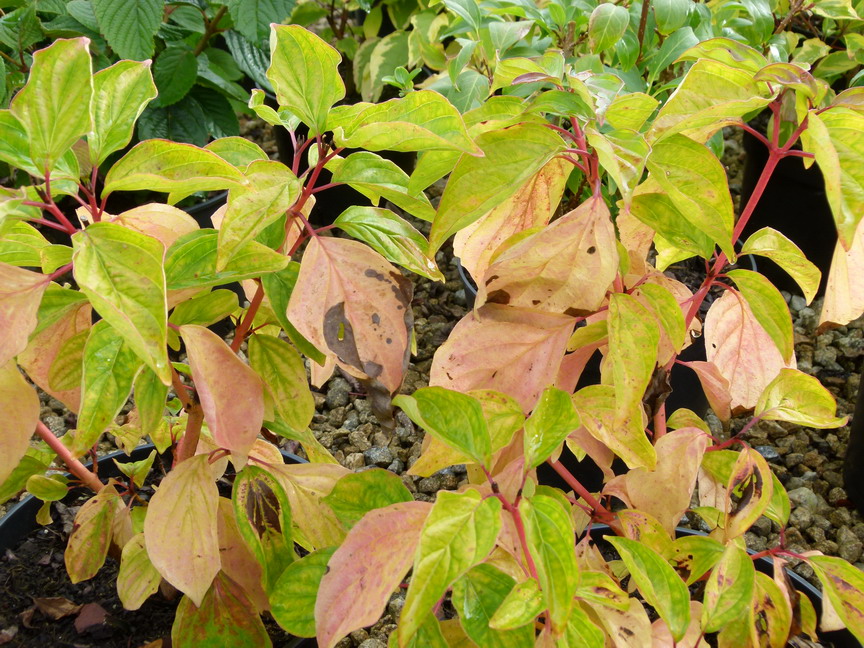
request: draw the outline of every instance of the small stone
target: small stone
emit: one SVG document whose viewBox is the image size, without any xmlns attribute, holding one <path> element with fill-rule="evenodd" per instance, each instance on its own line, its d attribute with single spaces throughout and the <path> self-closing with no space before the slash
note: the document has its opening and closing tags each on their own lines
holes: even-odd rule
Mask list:
<svg viewBox="0 0 864 648">
<path fill-rule="evenodd" d="M 819 506 L 819 500 L 817 495 L 811 490 L 805 487 L 801 487 L 788 491 L 789 501 L 797 507 L 803 507 L 807 508 L 812 512 L 817 510 Z"/>
<path fill-rule="evenodd" d="M 369 633 L 364 629 L 360 629 L 352 632 L 349 635 L 354 642 L 359 644 L 365 641 L 369 638 Z"/>
<path fill-rule="evenodd" d="M 350 637 L 345 637 L 339 641 L 335 646 L 335 648 L 354 648 L 354 643 Z"/>
<path fill-rule="evenodd" d="M 762 537 L 768 537 L 771 532 L 772 528 L 772 524 L 770 520 L 764 516 L 759 518 L 758 518 L 751 528 L 752 532 Z"/>
<path fill-rule="evenodd" d="M 360 451 L 363 452 L 372 447 L 372 445 L 367 436 L 364 430 L 359 429 L 351 431 L 348 435 L 348 439 L 349 443 Z"/>
<path fill-rule="evenodd" d="M 767 543 L 766 538 L 759 536 L 749 531 L 743 535 L 748 549 L 755 551 L 761 551 L 767 548 Z"/>
<path fill-rule="evenodd" d="M 330 409 L 347 406 L 350 401 L 350 385 L 345 379 L 337 377 L 330 380 L 328 384 L 328 388 L 326 396 L 326 404 Z"/>
<path fill-rule="evenodd" d="M 838 546 L 838 556 L 851 563 L 859 561 L 864 551 L 864 544 L 850 528 L 844 526 L 838 530 L 836 539 Z"/>
<path fill-rule="evenodd" d="M 784 290 L 781 290 L 780 292 L 786 303 L 789 304 L 792 297 L 792 295 L 788 292 Z"/>
<path fill-rule="evenodd" d="M 840 502 L 848 499 L 848 495 L 844 489 L 840 487 L 835 487 L 830 490 L 827 498 L 829 503 L 835 506 Z"/>
<path fill-rule="evenodd" d="M 405 470 L 405 466 L 403 461 L 399 459 L 395 459 L 391 464 L 385 468 L 389 471 L 397 474 L 401 474 Z"/>
<path fill-rule="evenodd" d="M 52 415 L 44 417 L 43 421 L 55 436 L 62 436 L 66 431 L 66 424 L 64 418 L 55 415 Z"/>
<path fill-rule="evenodd" d="M 836 348 L 832 347 L 825 347 L 823 348 L 817 348 L 814 352 L 813 359 L 816 364 L 826 368 L 835 368 L 838 352 Z"/>
<path fill-rule="evenodd" d="M 47 404 L 51 409 L 58 413 L 62 413 L 66 411 L 66 406 L 62 402 L 52 396 L 48 401 Z"/>
<path fill-rule="evenodd" d="M 824 530 L 817 526 L 811 525 L 804 533 L 810 538 L 812 542 L 817 543 L 825 541 L 827 538 Z"/>
<path fill-rule="evenodd" d="M 812 331 L 818 324 L 818 314 L 812 307 L 804 307 L 798 313 L 798 322 L 801 327 L 808 331 Z"/>
<path fill-rule="evenodd" d="M 351 453 L 345 457 L 344 466 L 350 470 L 356 470 L 365 466 L 365 461 L 364 454 L 360 453 Z"/>
<path fill-rule="evenodd" d="M 335 428 L 338 428 L 342 426 L 345 420 L 346 416 L 346 412 L 345 407 L 336 407 L 329 412 L 328 417 L 328 423 Z"/>
<path fill-rule="evenodd" d="M 404 606 L 405 600 L 404 596 L 398 595 L 393 595 L 388 604 L 387 610 L 394 618 L 398 618 L 401 611 Z"/>
<path fill-rule="evenodd" d="M 802 463 L 804 459 L 804 455 L 802 453 L 794 452 L 786 455 L 785 460 L 787 467 L 792 468 Z"/>
<path fill-rule="evenodd" d="M 788 303 L 792 311 L 799 312 L 807 306 L 805 298 L 799 295 L 792 295 Z"/>
<path fill-rule="evenodd" d="M 423 493 L 434 493 L 441 490 L 441 478 L 433 474 L 433 476 L 421 479 L 417 485 L 418 490 Z"/>
<path fill-rule="evenodd" d="M 358 413 L 352 410 L 347 412 L 345 419 L 342 425 L 342 427 L 348 430 L 354 430 L 359 426 L 360 422 Z"/>
<path fill-rule="evenodd" d="M 324 406 L 326 401 L 326 397 L 324 395 L 317 392 L 312 392 L 314 404 L 316 410 L 321 410 Z"/>
<path fill-rule="evenodd" d="M 859 337 L 845 336 L 836 340 L 836 346 L 844 358 L 856 358 L 864 354 L 864 339 Z"/>
<path fill-rule="evenodd" d="M 798 529 L 807 529 L 812 525 L 813 519 L 813 514 L 811 510 L 805 507 L 801 507 L 799 506 L 792 511 L 789 518 L 789 525 Z"/>
<path fill-rule="evenodd" d="M 822 552 L 823 554 L 830 555 L 837 555 L 839 547 L 838 547 L 837 543 L 829 540 L 825 540 L 820 542 L 815 542 L 812 547 L 812 548 Z"/>
<path fill-rule="evenodd" d="M 782 457 L 773 446 L 768 446 L 762 445 L 760 446 L 755 446 L 755 450 L 768 461 L 777 461 Z"/>
<path fill-rule="evenodd" d="M 381 467 L 387 467 L 394 459 L 393 455 L 389 448 L 376 447 L 372 447 L 363 453 L 364 456 L 368 465 L 375 465 Z"/>
<path fill-rule="evenodd" d="M 388 436 L 382 432 L 378 432 L 374 433 L 371 439 L 372 445 L 375 446 L 385 447 L 389 445 L 390 440 Z"/>
<path fill-rule="evenodd" d="M 837 508 L 830 513 L 828 517 L 832 525 L 837 528 L 846 527 L 850 527 L 851 532 L 852 520 L 852 516 L 848 509 L 844 508 Z"/>
</svg>

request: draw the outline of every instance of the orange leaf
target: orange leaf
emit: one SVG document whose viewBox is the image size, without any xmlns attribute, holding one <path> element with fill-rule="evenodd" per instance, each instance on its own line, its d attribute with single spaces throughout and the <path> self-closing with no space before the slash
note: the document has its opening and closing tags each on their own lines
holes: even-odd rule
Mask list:
<svg viewBox="0 0 864 648">
<path fill-rule="evenodd" d="M 180 326 L 181 335 L 186 344 L 193 380 L 202 405 L 206 422 L 217 444 L 232 451 L 232 461 L 238 470 L 245 464 L 248 453 L 259 433 L 264 419 L 264 385 L 257 373 L 236 356 L 227 344 L 207 328 L 193 325 Z"/>
<path fill-rule="evenodd" d="M 180 209 L 169 205 L 157 203 L 149 203 L 124 212 L 110 220 L 125 227 L 155 238 L 164 244 L 166 250 L 181 236 L 199 229 L 197 222 L 188 214 Z"/>
<path fill-rule="evenodd" d="M 26 348 L 30 334 L 37 327 L 37 312 L 44 292 L 50 282 L 49 277 L 0 262 L 0 332 L 0 365 L 4 365 Z"/>
<path fill-rule="evenodd" d="M 431 504 L 424 502 L 404 502 L 371 511 L 356 524 L 329 561 L 328 570 L 321 582 L 315 607 L 316 633 L 319 647 L 332 648 L 348 633 L 373 624 L 380 618 L 390 597 L 407 573 L 412 564 L 423 524 L 431 508 Z"/>
<path fill-rule="evenodd" d="M 3 413 L 4 422 L 2 434 L 0 434 L 0 485 L 10 475 L 26 452 L 39 419 L 40 404 L 38 396 L 34 388 L 28 384 L 18 369 L 13 360 L 0 367 L 0 409 Z"/>
<path fill-rule="evenodd" d="M 696 373 L 711 407 L 715 414 L 723 421 L 727 421 L 731 416 L 731 398 L 729 381 L 721 375 L 716 366 L 711 362 L 697 361 L 683 362 L 679 363 L 690 368 Z"/>
<path fill-rule="evenodd" d="M 525 414 L 531 411 L 544 388 L 555 382 L 575 320 L 567 316 L 488 303 L 474 313 L 470 313 L 457 324 L 447 341 L 436 351 L 430 373 L 430 385 L 466 392 L 477 389 L 490 389 L 507 394 L 519 402 Z"/>
</svg>

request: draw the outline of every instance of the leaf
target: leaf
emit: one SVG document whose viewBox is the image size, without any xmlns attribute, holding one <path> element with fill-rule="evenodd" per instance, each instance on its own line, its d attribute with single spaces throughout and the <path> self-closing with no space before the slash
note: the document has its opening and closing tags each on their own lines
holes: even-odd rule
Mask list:
<svg viewBox="0 0 864 648">
<path fill-rule="evenodd" d="M 137 123 L 137 140 L 155 140 L 159 139 L 188 144 L 200 147 L 206 144 L 211 135 L 209 131 L 211 119 L 205 112 L 203 106 L 189 93 L 176 103 L 166 107 L 159 107 L 152 104 L 145 109 Z M 191 191 L 197 190 L 193 184 Z"/>
<path fill-rule="evenodd" d="M 152 237 L 162 242 L 167 250 L 180 236 L 199 230 L 197 222 L 186 212 L 173 206 L 157 203 L 149 203 L 126 211 L 110 219 L 111 222 Z"/>
<path fill-rule="evenodd" d="M 157 0 L 92 0 L 93 8 L 101 30 L 111 47 L 120 58 L 141 60 L 151 57 L 154 51 L 153 37 L 156 33 L 162 21 L 162 3 Z"/>
<path fill-rule="evenodd" d="M 725 538 L 732 539 L 744 534 L 765 511 L 772 500 L 774 482 L 770 468 L 764 458 L 752 448 L 747 448 L 739 453 L 726 486 L 726 493 L 740 492 L 741 496 L 734 513 L 729 512 L 728 504 L 724 523 Z"/>
<path fill-rule="evenodd" d="M 843 326 L 856 319 L 864 312 L 864 274 L 861 270 L 864 266 L 864 228 L 859 227 L 848 251 L 844 249 L 842 241 L 837 241 L 832 258 L 818 330 L 820 332 L 839 326 Z"/>
<path fill-rule="evenodd" d="M 525 421 L 524 428 L 525 432 L 523 441 L 525 456 L 526 468 L 535 468 L 548 459 L 570 433 L 579 428 L 581 422 L 568 393 L 554 387 L 548 387 L 543 393 L 531 416 Z"/>
<path fill-rule="evenodd" d="M 534 648 L 534 629 L 527 625 L 512 629 L 490 629 L 490 620 L 497 609 L 502 605 L 515 583 L 514 579 L 491 565 L 481 564 L 474 567 L 453 584 L 452 600 L 460 621 L 467 634 L 477 645 L 492 648 Z"/>
<path fill-rule="evenodd" d="M 93 88 L 91 77 L 91 59 L 87 48 L 89 40 L 85 38 L 56 40 L 51 46 L 34 53 L 29 79 L 25 87 L 18 92 L 10 103 L 10 111 L 18 119 L 28 135 L 30 157 L 40 173 L 52 170 L 60 157 L 70 149 L 74 143 L 90 130 L 91 125 L 90 104 Z"/>
<path fill-rule="evenodd" d="M 383 412 L 389 411 L 389 395 L 399 390 L 408 361 L 409 339 L 413 321 L 410 306 L 413 286 L 398 270 L 375 252 L 359 242 L 334 238 L 312 238 L 304 253 L 299 276 L 288 306 L 288 317 L 300 333 L 319 349 L 328 349 L 342 368 L 367 382 L 367 387 L 378 401 L 373 407 Z"/>
<path fill-rule="evenodd" d="M 574 549 L 575 540 L 573 522 L 570 513 L 557 498 L 539 494 L 521 500 L 518 507 L 524 522 L 528 549 L 534 558 L 540 587 L 553 629 L 557 628 L 563 630 L 570 616 L 573 605 L 573 599 L 579 580 L 579 570 Z"/>
<path fill-rule="evenodd" d="M 321 648 L 332 648 L 348 633 L 376 622 L 384 611 L 393 591 L 406 575 L 412 563 L 424 523 L 432 507 L 426 502 L 404 502 L 370 512 L 354 526 L 328 563 L 329 568 L 321 580 L 315 605 L 316 637 Z"/>
<path fill-rule="evenodd" d="M 160 140 L 147 140 L 136 145 L 110 169 L 105 179 L 103 197 L 117 190 L 129 191 L 142 189 L 164 192 L 182 191 L 186 192 L 222 190 L 242 186 L 246 181 L 242 173 L 235 167 L 215 153 L 189 144 Z"/>
<path fill-rule="evenodd" d="M 374 151 L 383 150 L 404 151 L 454 150 L 476 155 L 479 150 L 467 132 L 462 116 L 441 94 L 427 89 L 408 93 L 405 97 L 391 100 L 378 104 L 354 104 L 349 107 L 341 106 L 333 110 L 328 117 L 327 128 L 334 131 L 334 140 L 337 145 Z"/>
<path fill-rule="evenodd" d="M 752 271 L 741 269 L 736 269 L 727 273 L 738 287 L 760 325 L 769 335 L 782 355 L 784 362 L 791 362 L 794 354 L 792 322 L 787 304 L 777 288 L 767 279 L 762 275 Z"/>
<path fill-rule="evenodd" d="M 618 551 L 632 578 L 646 602 L 654 607 L 667 625 L 675 641 L 680 641 L 687 631 L 690 621 L 690 595 L 685 584 L 666 561 L 655 552 L 637 541 L 619 537 L 611 537 L 606 538 Z"/>
<path fill-rule="evenodd" d="M 263 288 L 278 321 L 284 329 L 287 336 L 300 352 L 322 367 L 325 363 L 325 355 L 301 335 L 287 318 L 287 309 L 299 272 L 300 264 L 292 261 L 280 270 L 266 274 L 261 279 Z"/>
<path fill-rule="evenodd" d="M 749 555 L 742 549 L 734 545 L 729 545 L 709 576 L 706 584 L 702 620 L 702 627 L 705 632 L 715 632 L 730 623 L 734 623 L 739 620 L 743 613 L 748 612 L 754 592 L 755 576 L 755 569 Z"/>
<path fill-rule="evenodd" d="M 368 512 L 402 502 L 413 502 L 413 497 L 403 483 L 400 477 L 388 471 L 374 468 L 365 472 L 347 475 L 338 481 L 331 492 L 322 500 L 331 507 L 345 527 L 350 529 L 364 517 Z"/>
<path fill-rule="evenodd" d="M 521 627 L 533 622 L 538 615 L 543 612 L 543 603 L 542 594 L 535 579 L 530 579 L 515 584 L 497 608 L 489 621 L 489 628 L 500 630 L 506 630 Z"/>
<path fill-rule="evenodd" d="M 604 300 L 607 292 L 617 273 L 618 261 L 614 229 L 609 212 L 602 198 L 592 198 L 536 233 L 515 244 L 493 259 L 478 290 L 478 302 L 486 301 L 547 312 L 580 315 L 596 310 Z"/>
<path fill-rule="evenodd" d="M 620 589 L 615 580 L 605 572 L 582 570 L 580 574 L 579 585 L 576 592 L 576 597 L 591 602 L 622 611 L 629 608 L 628 595 Z"/>
<path fill-rule="evenodd" d="M 0 262 L 0 328 L 5 332 L 0 338 L 0 365 L 3 365 L 27 348 L 28 338 L 37 325 L 37 314 L 43 294 L 50 282 L 50 278 L 42 275 Z"/>
<path fill-rule="evenodd" d="M 591 619 L 581 606 L 574 604 L 572 613 L 567 625 L 565 632 L 567 643 L 567 648 L 574 648 L 578 647 L 591 648 L 602 648 L 605 644 L 605 637 L 604 633 Z"/>
<path fill-rule="evenodd" d="M 168 290 L 172 291 L 228 284 L 237 281 L 254 278 L 281 270 L 290 262 L 288 258 L 255 241 L 251 241 L 239 251 L 222 271 L 216 271 L 216 255 L 218 232 L 205 228 L 180 237 L 167 251 L 164 266 Z"/>
<path fill-rule="evenodd" d="M 134 536 L 123 546 L 117 582 L 117 593 L 125 610 L 138 610 L 149 597 L 157 591 L 162 578 L 158 571 L 154 568 L 148 557 L 145 545 L 143 533 L 139 533 Z"/>
<path fill-rule="evenodd" d="M 132 350 L 127 342 L 106 320 L 102 320 L 91 329 L 84 351 L 81 407 L 74 439 L 73 452 L 77 455 L 83 455 L 91 448 L 125 405 L 132 390 L 133 382 L 142 365 L 142 361 Z"/>
<path fill-rule="evenodd" d="M 49 244 L 42 234 L 31 225 L 25 222 L 11 219 L 2 230 L 2 238 L 0 238 L 0 262 L 19 267 L 28 266 L 41 266 L 42 252 Z"/>
<path fill-rule="evenodd" d="M 199 608 L 220 568 L 219 547 L 217 529 L 218 492 L 210 470 L 207 453 L 194 456 L 178 464 L 162 481 L 159 488 L 150 500 L 143 528 L 147 553 L 153 565 L 165 580 L 187 595 Z"/>
<path fill-rule="evenodd" d="M 325 131 L 328 112 L 333 105 L 345 97 L 345 86 L 337 70 L 341 57 L 337 51 L 313 33 L 297 25 L 275 25 L 271 28 L 270 43 L 271 63 L 266 75 L 275 89 L 279 105 L 285 107 L 300 118 L 310 129 L 313 134 Z"/>
<path fill-rule="evenodd" d="M 646 160 L 649 154 L 650 148 L 642 134 L 629 131 L 612 130 L 601 134 L 593 128 L 587 128 L 588 142 L 594 148 L 600 164 L 616 183 L 623 197 L 625 206 L 629 204 L 634 190 L 642 178 Z"/>
<path fill-rule="evenodd" d="M 27 382 L 21 374 L 14 361 L 10 360 L 0 367 L 0 405 L 6 418 L 3 433 L 0 437 L 0 484 L 4 483 L 21 461 L 30 445 L 30 441 L 39 420 L 40 405 L 37 393 Z"/>
<path fill-rule="evenodd" d="M 171 637 L 172 646 L 179 648 L 191 648 L 204 645 L 214 648 L 270 648 L 272 644 L 265 627 L 252 602 L 242 588 L 222 572 L 218 572 L 202 600 L 195 604 L 193 598 L 187 594 L 180 602 L 172 628 Z"/>
<path fill-rule="evenodd" d="M 78 510 L 64 554 L 66 569 L 73 584 L 92 578 L 104 564 L 112 537 L 112 530 L 115 513 L 122 501 L 112 485 L 107 485 L 102 488 L 97 495 L 89 500 Z"/>
<path fill-rule="evenodd" d="M 388 209 L 365 206 L 350 206 L 333 223 L 355 239 L 365 242 L 389 261 L 400 265 L 415 273 L 436 281 L 443 281 L 444 277 L 432 258 L 427 255 L 428 243 L 423 235 L 406 221 Z"/>
<path fill-rule="evenodd" d="M 833 396 L 816 378 L 794 369 L 783 368 L 759 398 L 754 414 L 764 420 L 778 420 L 819 429 L 828 429 L 844 425 L 849 417 L 835 417 L 837 405 Z"/>
<path fill-rule="evenodd" d="M 711 362 L 693 361 L 689 362 L 679 363 L 690 368 L 695 371 L 708 401 L 715 414 L 723 421 L 728 421 L 731 416 L 731 405 L 730 384 L 728 380 L 721 375 L 715 364 Z"/>
<path fill-rule="evenodd" d="M 818 290 L 822 273 L 814 264 L 808 261 L 798 246 L 779 231 L 766 227 L 751 234 L 742 247 L 740 255 L 753 254 L 766 257 L 775 262 L 794 279 L 801 289 L 808 303 L 812 301 Z"/>
<path fill-rule="evenodd" d="M 470 313 L 458 323 L 447 340 L 436 352 L 430 374 L 430 384 L 464 392 L 479 389 L 491 389 L 504 393 L 518 401 L 524 412 L 531 411 L 544 388 L 555 381 L 560 363 L 575 322 L 571 317 L 488 303 L 478 310 L 476 315 Z"/>
<path fill-rule="evenodd" d="M 687 21 L 690 5 L 689 0 L 658 0 L 652 3 L 652 6 L 658 31 L 663 35 L 667 35 L 671 34 L 683 26 Z"/>
<path fill-rule="evenodd" d="M 401 644 L 407 643 L 422 625 L 425 616 L 452 583 L 489 554 L 493 548 L 501 527 L 501 503 L 495 498 L 483 499 L 478 491 L 470 490 L 459 494 L 441 490 L 422 528 L 414 564 L 413 575 L 401 614 L 397 633 Z"/>
<path fill-rule="evenodd" d="M 728 379 L 733 413 L 754 407 L 759 397 L 767 386 L 786 365 L 772 340 L 760 325 L 742 297 L 736 291 L 726 291 L 710 308 L 705 320 L 706 360 L 713 363 L 724 378 Z"/>
<path fill-rule="evenodd" d="M 834 557 L 812 555 L 805 560 L 813 567 L 827 597 L 839 617 L 854 636 L 861 642 L 864 637 L 864 621 L 861 604 L 864 597 L 864 579 L 861 572 L 844 560 Z"/>
<path fill-rule="evenodd" d="M 152 369 L 164 384 L 170 384 L 170 369 L 166 351 L 167 335 L 166 287 L 162 261 L 165 247 L 155 239 L 113 223 L 95 223 L 72 236 L 75 280 L 99 313 L 124 338 L 130 349 Z"/>
<path fill-rule="evenodd" d="M 818 115 L 814 110 L 809 113 L 807 133 L 812 142 L 814 155 L 825 180 L 825 188 L 840 240 L 846 250 L 851 249 L 858 225 L 864 212 L 864 171 L 860 169 L 864 150 L 864 115 L 841 105 Z"/>
<path fill-rule="evenodd" d="M 682 215 L 676 204 L 667 193 L 641 193 L 633 197 L 630 207 L 630 213 L 640 221 L 651 228 L 670 243 L 690 256 L 697 255 L 710 259 L 714 251 L 714 241 L 696 225 Z"/>
<path fill-rule="evenodd" d="M 483 157 L 464 155 L 454 168 L 441 199 L 429 238 L 430 252 L 434 254 L 452 234 L 470 224 L 517 192 L 520 187 L 564 148 L 562 139 L 551 130 L 538 124 L 526 123 L 506 129 L 484 133 L 475 139 L 476 145 L 485 153 Z"/>
<path fill-rule="evenodd" d="M 335 159 L 328 164 L 328 168 L 333 169 L 333 182 L 348 184 L 371 199 L 376 204 L 381 197 L 388 200 L 412 215 L 423 220 L 432 221 L 435 211 L 425 194 L 421 193 L 414 195 L 408 194 L 409 176 L 393 162 L 370 152 L 361 151 L 349 155 L 334 168 Z"/>
<path fill-rule="evenodd" d="M 601 3 L 592 12 L 589 20 L 588 33 L 592 52 L 597 53 L 603 52 L 613 45 L 624 35 L 629 23 L 629 14 L 626 7 L 616 5 L 612 3 Z"/>
<path fill-rule="evenodd" d="M 654 144 L 646 165 L 656 181 L 668 194 L 674 205 L 689 222 L 712 239 L 727 255 L 733 262 L 736 257 L 732 241 L 734 213 L 725 170 L 720 162 L 707 147 L 681 135 L 672 135 Z"/>
<path fill-rule="evenodd" d="M 304 430 L 311 421 L 315 411 L 314 401 L 308 386 L 305 366 L 303 360 L 294 348 L 279 338 L 259 333 L 251 337 L 248 342 L 248 350 L 250 365 L 262 379 L 275 404 L 276 410 L 282 420 L 294 430 Z"/>
<path fill-rule="evenodd" d="M 258 144 L 241 137 L 233 136 L 216 139 L 207 144 L 204 148 L 215 153 L 226 161 L 241 170 L 247 170 L 250 164 L 257 161 L 268 161 L 269 159 L 267 155 Z"/>
<path fill-rule="evenodd" d="M 172 105 L 185 97 L 195 84 L 198 74 L 198 63 L 192 48 L 182 42 L 178 44 L 172 44 L 165 48 L 159 55 L 153 68 L 153 79 L 158 89 L 157 105 L 164 107 Z"/>
<path fill-rule="evenodd" d="M 310 553 L 289 565 L 277 582 L 270 595 L 271 612 L 274 618 L 284 630 L 298 637 L 315 637 L 314 609 L 321 580 L 329 570 L 328 563 L 337 548 L 332 547 Z"/>
<path fill-rule="evenodd" d="M 281 24 L 289 18 L 296 4 L 296 0 L 229 0 L 228 5 L 229 13 L 237 30 L 251 43 L 260 43 L 268 37 L 271 23 Z"/>
<path fill-rule="evenodd" d="M 181 336 L 185 342 L 193 379 L 204 413 L 205 420 L 218 446 L 232 451 L 232 463 L 239 467 L 244 465 L 249 451 L 260 431 L 264 417 L 264 385 L 257 373 L 243 362 L 219 336 L 204 327 L 193 325 L 185 325 L 180 328 Z"/>
<path fill-rule="evenodd" d="M 627 129 L 639 131 L 660 103 L 655 98 L 643 93 L 637 92 L 617 96 L 606 109 L 605 119 L 616 129 L 622 130 Z M 652 6 L 657 10 L 658 5 L 656 1 Z M 660 0 L 667 2 L 671 0 Z"/>
<path fill-rule="evenodd" d="M 110 154 L 125 147 L 131 141 L 135 122 L 145 108 L 157 95 L 148 62 L 120 61 L 100 71 L 93 75 L 92 118 L 92 129 L 87 136 L 87 143 L 90 153 L 90 163 L 95 166 L 101 165 Z"/>
</svg>

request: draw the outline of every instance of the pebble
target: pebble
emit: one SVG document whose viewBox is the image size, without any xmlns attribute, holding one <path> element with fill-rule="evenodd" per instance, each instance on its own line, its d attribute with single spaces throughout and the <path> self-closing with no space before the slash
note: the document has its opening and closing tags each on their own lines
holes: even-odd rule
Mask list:
<svg viewBox="0 0 864 648">
<path fill-rule="evenodd" d="M 815 512 L 819 506 L 819 498 L 813 491 L 805 487 L 801 487 L 788 491 L 789 501 L 797 507 L 803 507 L 808 509 L 812 512 Z"/>
<path fill-rule="evenodd" d="M 362 453 L 368 465 L 374 465 L 386 468 L 394 459 L 393 455 L 389 448 L 383 447 L 372 447 Z"/>
<path fill-rule="evenodd" d="M 42 420 L 55 436 L 62 436 L 67 430 L 65 421 L 63 417 L 53 415 L 43 417 Z"/>
<path fill-rule="evenodd" d="M 441 478 L 434 474 L 433 476 L 421 479 L 417 485 L 418 490 L 423 493 L 434 493 L 441 489 Z"/>
<path fill-rule="evenodd" d="M 325 400 L 327 406 L 331 409 L 348 405 L 350 401 L 350 394 L 351 388 L 348 382 L 339 376 L 330 380 L 328 384 L 328 388 Z"/>
<path fill-rule="evenodd" d="M 847 526 L 841 526 L 837 532 L 836 539 L 838 546 L 838 553 L 840 557 L 851 563 L 859 562 L 864 551 L 864 544 L 858 536 Z"/>
<path fill-rule="evenodd" d="M 363 453 L 353 453 L 346 455 L 344 460 L 343 465 L 350 470 L 356 470 L 365 466 L 365 459 Z"/>
<path fill-rule="evenodd" d="M 793 312 L 799 312 L 807 306 L 805 298 L 799 295 L 792 295 L 788 303 L 790 307 Z"/>
<path fill-rule="evenodd" d="M 776 461 L 780 460 L 781 456 L 778 452 L 777 449 L 772 446 L 759 445 L 754 448 L 766 461 Z"/>
</svg>

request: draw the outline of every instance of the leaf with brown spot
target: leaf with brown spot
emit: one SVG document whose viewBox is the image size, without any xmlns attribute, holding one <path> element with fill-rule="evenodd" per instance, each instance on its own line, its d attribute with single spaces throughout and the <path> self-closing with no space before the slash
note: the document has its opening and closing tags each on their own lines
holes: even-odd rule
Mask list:
<svg viewBox="0 0 864 648">
<path fill-rule="evenodd" d="M 814 555 L 807 558 L 807 562 L 812 566 L 823 587 L 824 592 L 834 608 L 837 614 L 846 626 L 859 641 L 864 642 L 864 574 L 858 569 L 841 558 Z"/>
<path fill-rule="evenodd" d="M 600 306 L 617 273 L 619 261 L 615 233 L 608 209 L 602 198 L 591 198 L 553 223 L 509 248 L 492 261 L 478 290 L 477 303 L 482 304 L 488 296 L 491 302 L 495 294 L 507 294 L 508 305 L 558 313 L 577 311 L 594 311 Z"/>
<path fill-rule="evenodd" d="M 567 344 L 576 320 L 568 316 L 488 303 L 475 313 L 469 313 L 455 326 L 447 341 L 436 351 L 430 373 L 430 385 L 466 392 L 477 389 L 492 389 L 513 397 L 526 413 L 532 410 L 543 389 L 555 381 Z"/>
<path fill-rule="evenodd" d="M 587 604 L 596 612 L 596 616 L 608 635 L 612 640 L 612 644 L 617 648 L 651 648 L 651 623 L 641 602 L 635 598 L 630 598 L 629 609 L 622 611 L 590 603 Z"/>
<path fill-rule="evenodd" d="M 702 627 L 705 632 L 715 632 L 730 623 L 734 624 L 745 611 L 749 612 L 755 587 L 755 569 L 749 555 L 742 549 L 731 543 L 726 549 L 720 560 L 711 572 L 706 584 L 702 615 Z"/>
<path fill-rule="evenodd" d="M 43 294 L 50 282 L 50 277 L 0 262 L 0 329 L 3 333 L 0 337 L 0 365 L 4 365 L 26 348 L 30 334 L 37 327 L 37 313 Z"/>
<path fill-rule="evenodd" d="M 754 599 L 754 613 L 757 631 L 760 637 L 767 637 L 767 647 L 772 648 L 784 648 L 787 644 L 792 623 L 792 610 L 781 589 L 773 579 L 765 574 L 756 572 Z M 760 645 L 764 645 L 762 638 Z"/>
<path fill-rule="evenodd" d="M 383 612 L 391 595 L 405 576 L 412 564 L 423 526 L 432 505 L 425 502 L 404 502 L 371 511 L 352 528 L 345 540 L 330 559 L 329 570 L 322 578 L 315 607 L 316 633 L 321 648 L 332 648 L 348 633 L 375 623 Z"/>
<path fill-rule="evenodd" d="M 410 355 L 410 338 L 413 325 L 413 315 L 410 306 L 414 288 L 395 266 L 364 244 L 345 239 L 318 237 L 310 242 L 303 255 L 299 276 L 288 306 L 288 317 L 301 334 L 318 348 L 337 358 L 338 365 L 350 374 L 365 382 L 374 412 L 386 419 L 390 412 L 389 398 L 400 388 Z"/>
<path fill-rule="evenodd" d="M 747 448 L 739 453 L 726 488 L 726 493 L 741 493 L 734 514 L 728 510 L 724 525 L 727 541 L 743 535 L 764 512 L 771 503 L 774 486 L 771 470 L 766 461 L 757 451 L 751 448 Z"/>
</svg>

